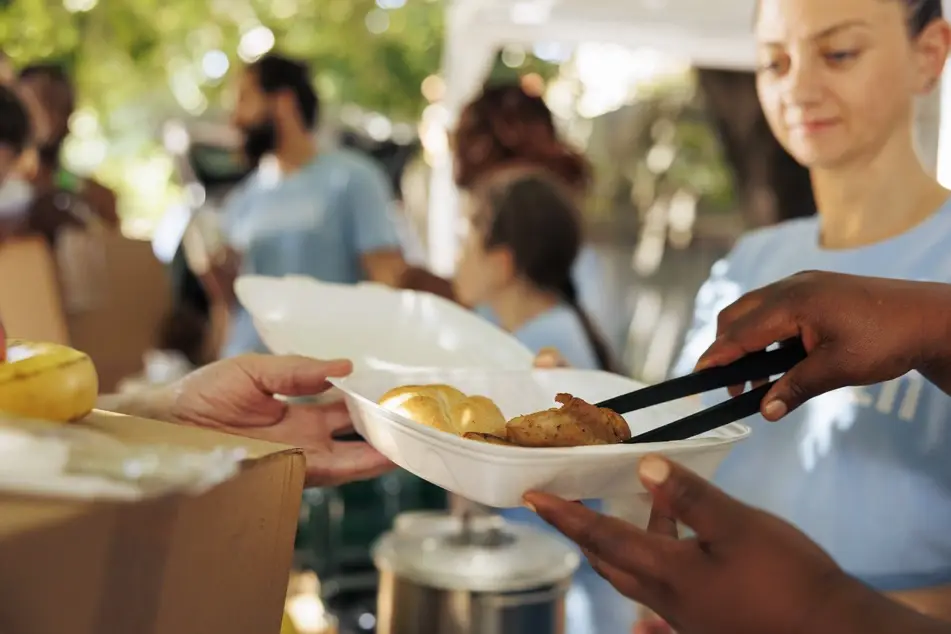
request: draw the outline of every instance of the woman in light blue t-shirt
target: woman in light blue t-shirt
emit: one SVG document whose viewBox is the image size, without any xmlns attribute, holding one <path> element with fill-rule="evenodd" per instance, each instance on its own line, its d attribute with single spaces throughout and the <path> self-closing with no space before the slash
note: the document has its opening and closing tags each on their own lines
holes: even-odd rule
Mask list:
<svg viewBox="0 0 951 634">
<path fill-rule="evenodd" d="M 512 168 L 500 171 L 474 188 L 467 213 L 470 226 L 458 265 L 454 285 L 455 296 L 464 304 L 489 306 L 497 323 L 536 353 L 548 347 L 556 347 L 575 367 L 589 369 L 610 369 L 612 364 L 607 347 L 577 303 L 571 271 L 581 244 L 580 215 L 569 194 L 546 172 L 523 168 Z M 568 599 L 567 631 L 577 634 L 618 633 L 629 627 L 633 614 L 627 602 L 588 566 L 584 566 L 577 575 Z M 507 519 L 553 530 L 528 509 L 506 509 L 500 514 Z"/>
<path fill-rule="evenodd" d="M 759 52 L 758 92 L 769 126 L 787 151 L 810 171 L 819 216 L 785 223 L 745 235 L 726 259 L 716 264 L 697 298 L 694 321 L 677 372 L 687 373 L 716 335 L 717 312 L 742 294 L 802 270 L 816 269 L 871 276 L 951 282 L 951 206 L 948 192 L 920 164 L 912 138 L 916 98 L 933 90 L 940 78 L 951 40 L 951 28 L 942 17 L 941 0 L 759 0 L 755 29 Z M 844 389 L 821 396 L 775 424 L 752 418 L 753 434 L 729 454 L 714 480 L 729 493 L 791 521 L 827 550 L 845 570 L 881 592 L 891 593 L 919 609 L 951 619 L 951 400 L 917 373 L 881 385 Z"/>
</svg>

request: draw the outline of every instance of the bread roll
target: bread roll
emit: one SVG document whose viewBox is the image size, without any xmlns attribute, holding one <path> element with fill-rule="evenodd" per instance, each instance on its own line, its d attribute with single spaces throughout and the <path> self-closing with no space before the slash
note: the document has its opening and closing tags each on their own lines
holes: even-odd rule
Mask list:
<svg viewBox="0 0 951 634">
<path fill-rule="evenodd" d="M 506 420 L 503 414 L 492 400 L 486 397 L 477 395 L 468 397 L 458 402 L 451 408 L 450 414 L 453 426 L 458 434 L 476 433 L 504 438 L 506 434 Z"/>
<path fill-rule="evenodd" d="M 420 386 L 402 386 L 389 391 L 379 401 L 380 405 L 419 423 L 461 436 L 469 432 L 505 437 L 506 420 L 496 405 L 488 398 L 481 396 L 468 397 L 460 391 L 450 386 L 437 384 Z"/>
<path fill-rule="evenodd" d="M 403 386 L 392 389 L 382 396 L 378 403 L 386 409 L 395 412 L 419 423 L 433 427 L 449 433 L 458 433 L 453 425 L 451 413 L 455 406 L 466 399 L 465 394 L 450 386 L 437 384 L 420 386 Z"/>
</svg>

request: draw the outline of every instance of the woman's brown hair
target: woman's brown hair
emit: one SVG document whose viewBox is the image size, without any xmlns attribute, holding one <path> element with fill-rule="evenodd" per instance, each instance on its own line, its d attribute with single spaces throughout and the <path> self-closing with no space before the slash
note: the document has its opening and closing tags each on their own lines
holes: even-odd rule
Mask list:
<svg viewBox="0 0 951 634">
<path fill-rule="evenodd" d="M 551 174 L 535 169 L 508 170 L 478 183 L 474 190 L 473 227 L 483 235 L 486 250 L 505 246 L 511 251 L 515 268 L 520 275 L 538 287 L 557 295 L 577 313 L 601 369 L 612 371 L 615 367 L 608 345 L 579 303 L 577 290 L 573 278 L 573 265 L 582 245 L 582 230 L 581 215 L 570 192 Z"/>
<path fill-rule="evenodd" d="M 943 18 L 943 9 L 942 0 L 898 0 L 905 6 L 906 12 L 906 20 L 910 36 L 916 38 L 935 20 Z M 759 0 L 757 0 L 754 9 L 754 22 L 758 19 L 759 11 Z"/>
<path fill-rule="evenodd" d="M 463 189 L 470 189 L 479 181 L 500 168 L 518 165 L 542 168 L 560 179 L 576 193 L 586 190 L 590 180 L 590 167 L 583 155 L 573 149 L 558 136 L 552 114 L 541 97 L 529 94 L 517 83 L 494 85 L 486 85 L 478 97 L 464 107 L 453 135 L 455 175 L 456 184 Z"/>
</svg>

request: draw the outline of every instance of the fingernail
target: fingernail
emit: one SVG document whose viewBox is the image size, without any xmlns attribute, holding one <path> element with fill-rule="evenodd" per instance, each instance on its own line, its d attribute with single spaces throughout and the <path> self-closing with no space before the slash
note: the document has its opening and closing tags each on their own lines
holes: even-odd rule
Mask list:
<svg viewBox="0 0 951 634">
<path fill-rule="evenodd" d="M 523 505 L 527 508 L 534 513 L 537 513 L 535 506 L 531 503 L 527 501 L 523 500 Z"/>
<path fill-rule="evenodd" d="M 669 466 L 667 462 L 657 457 L 649 456 L 641 460 L 639 467 L 639 473 L 642 478 L 655 485 L 660 485 L 664 483 L 668 477 L 670 472 Z"/>
<path fill-rule="evenodd" d="M 778 399 L 775 399 L 766 404 L 763 411 L 766 418 L 770 420 L 778 420 L 787 414 L 788 408 L 784 402 Z"/>
</svg>

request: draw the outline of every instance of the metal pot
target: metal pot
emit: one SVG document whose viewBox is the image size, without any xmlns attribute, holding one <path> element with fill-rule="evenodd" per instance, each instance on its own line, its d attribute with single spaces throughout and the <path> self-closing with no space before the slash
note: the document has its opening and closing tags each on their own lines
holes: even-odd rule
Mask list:
<svg viewBox="0 0 951 634">
<path fill-rule="evenodd" d="M 406 514 L 397 522 L 393 531 L 384 535 L 374 546 L 373 558 L 380 575 L 377 611 L 377 634 L 563 634 L 565 630 L 565 597 L 580 560 L 576 552 L 559 539 L 528 526 L 511 524 L 496 516 L 431 514 Z"/>
</svg>

